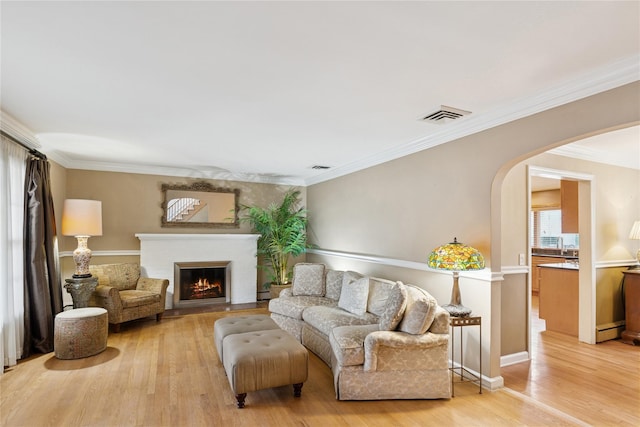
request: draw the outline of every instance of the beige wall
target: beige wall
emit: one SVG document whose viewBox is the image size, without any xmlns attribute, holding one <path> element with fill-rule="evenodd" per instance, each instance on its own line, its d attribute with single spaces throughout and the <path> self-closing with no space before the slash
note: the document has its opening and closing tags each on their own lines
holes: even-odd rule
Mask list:
<svg viewBox="0 0 640 427">
<path fill-rule="evenodd" d="M 151 175 L 66 169 L 52 163 L 56 173 L 52 175 L 52 184 L 55 189 L 54 204 L 56 212 L 56 220 L 60 225 L 63 201 L 67 198 L 93 199 L 102 201 L 103 219 L 103 236 L 90 237 L 88 245 L 94 252 L 92 263 L 98 264 L 128 261 L 138 261 L 138 256 L 120 255 L 116 251 L 139 251 L 140 241 L 135 237 L 135 233 L 250 233 L 250 226 L 245 223 L 238 228 L 182 228 L 178 227 L 162 228 L 161 224 L 163 195 L 161 189 L 162 183 L 179 184 L 190 184 L 197 181 L 205 181 L 215 187 L 228 188 L 236 188 L 240 190 L 240 204 L 265 206 L 273 202 L 279 202 L 283 193 L 291 187 L 278 185 L 230 181 L 193 179 Z M 73 251 L 78 244 L 73 237 L 61 237 L 60 251 Z M 61 262 L 63 277 L 69 277 L 73 272 L 73 262 L 70 257 L 64 257 Z M 301 194 L 304 202 L 306 195 L 306 190 L 302 187 Z M 260 284 L 265 279 L 259 274 Z M 102 255 L 114 251 L 115 255 Z"/>
<path fill-rule="evenodd" d="M 431 249 L 455 237 L 481 250 L 485 255 L 492 272 L 500 273 L 503 265 L 515 265 L 517 253 L 526 253 L 526 231 L 524 215 L 514 220 L 506 213 L 511 206 L 523 203 L 527 192 L 516 195 L 517 201 L 503 197 L 503 180 L 511 169 L 523 160 L 552 148 L 595 134 L 640 122 L 640 82 L 628 85 L 490 129 L 458 140 L 345 176 L 311 186 L 307 190 L 313 242 L 323 249 L 419 262 L 424 262 Z M 483 348 L 485 353 L 483 371 L 490 377 L 499 376 L 503 307 L 501 283 L 498 276 L 489 284 L 472 286 L 469 280 L 461 279 L 460 285 L 464 303 L 483 316 Z M 436 273 L 420 271 L 420 285 L 429 290 L 443 304 L 443 298 L 435 279 Z M 312 258 L 344 269 L 361 263 L 344 258 L 316 255 Z M 361 265 L 364 270 L 373 270 L 382 277 L 395 278 L 397 268 L 382 268 L 370 263 Z M 516 283 L 505 285 L 513 290 L 504 296 L 522 299 L 522 279 L 516 279 Z M 506 183 L 507 187 L 517 188 L 518 184 Z M 504 252 L 502 246 L 505 241 L 509 242 Z"/>
</svg>

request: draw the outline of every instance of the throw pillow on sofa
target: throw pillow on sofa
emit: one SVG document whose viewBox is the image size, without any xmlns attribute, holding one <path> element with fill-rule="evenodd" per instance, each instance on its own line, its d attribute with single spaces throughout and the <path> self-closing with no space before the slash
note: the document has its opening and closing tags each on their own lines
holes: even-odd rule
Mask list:
<svg viewBox="0 0 640 427">
<path fill-rule="evenodd" d="M 367 311 L 378 316 L 382 316 L 386 308 L 390 296 L 396 286 L 396 282 L 384 279 L 371 277 L 369 284 L 369 293 L 367 307 Z"/>
<path fill-rule="evenodd" d="M 383 313 L 380 317 L 379 324 L 380 331 L 392 331 L 396 329 L 404 314 L 407 302 L 407 292 L 404 285 L 400 282 L 396 282 L 392 288 Z"/>
<path fill-rule="evenodd" d="M 295 296 L 323 296 L 325 292 L 324 283 L 325 265 L 317 263 L 296 263 L 293 269 L 293 273 L 292 294 Z"/>
<path fill-rule="evenodd" d="M 325 288 L 325 297 L 336 301 L 339 300 L 345 272 L 341 271 L 331 270 L 330 269 L 326 271 Z"/>
<path fill-rule="evenodd" d="M 343 283 L 340 297 L 338 301 L 338 307 L 357 315 L 364 315 L 366 311 L 367 307 L 369 288 L 369 277 L 363 277 L 357 280 L 347 282 L 345 273 L 345 283 Z"/>
<path fill-rule="evenodd" d="M 437 306 L 437 300 L 426 291 L 413 285 L 405 285 L 407 292 L 407 304 L 403 318 L 397 330 L 411 334 L 418 335 L 424 334 L 432 324 L 435 317 Z"/>
</svg>

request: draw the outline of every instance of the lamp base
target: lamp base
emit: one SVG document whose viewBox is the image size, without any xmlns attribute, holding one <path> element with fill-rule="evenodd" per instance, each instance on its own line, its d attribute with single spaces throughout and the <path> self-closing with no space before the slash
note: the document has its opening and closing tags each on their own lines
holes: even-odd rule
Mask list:
<svg viewBox="0 0 640 427">
<path fill-rule="evenodd" d="M 469 317 L 472 311 L 471 309 L 466 307 L 461 304 L 447 304 L 442 306 L 442 308 L 449 312 L 450 316 L 455 317 Z"/>
</svg>

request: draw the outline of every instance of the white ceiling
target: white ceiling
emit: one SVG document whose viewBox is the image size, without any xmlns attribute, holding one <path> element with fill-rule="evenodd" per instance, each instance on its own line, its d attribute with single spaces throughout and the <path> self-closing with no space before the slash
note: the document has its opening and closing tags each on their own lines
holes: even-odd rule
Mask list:
<svg viewBox="0 0 640 427">
<path fill-rule="evenodd" d="M 640 2 L 270 2 L 170 2 L 55 2 L 1 2 L 1 108 L 37 136 L 38 149 L 66 167 L 298 184 L 309 184 L 420 150 L 548 108 L 637 80 L 640 72 Z M 432 125 L 419 120 L 443 105 L 471 111 L 469 116 L 446 125 Z M 640 150 L 637 127 L 620 143 Z M 331 166 L 330 170 L 314 170 L 313 165 Z"/>
</svg>

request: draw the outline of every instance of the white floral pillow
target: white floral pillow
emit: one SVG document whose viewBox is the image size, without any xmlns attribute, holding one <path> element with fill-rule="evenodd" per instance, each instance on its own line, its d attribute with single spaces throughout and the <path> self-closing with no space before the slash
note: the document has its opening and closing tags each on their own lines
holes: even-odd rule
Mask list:
<svg viewBox="0 0 640 427">
<path fill-rule="evenodd" d="M 367 307 L 369 287 L 369 277 L 364 277 L 354 281 L 344 281 L 338 303 L 338 307 L 339 307 L 351 313 L 358 315 L 364 315 L 366 311 Z"/>
<path fill-rule="evenodd" d="M 392 288 L 386 303 L 384 311 L 380 316 L 379 323 L 379 327 L 381 331 L 392 331 L 396 329 L 404 314 L 407 302 L 407 292 L 404 285 L 400 282 L 397 282 Z"/>
<path fill-rule="evenodd" d="M 293 272 L 292 295 L 297 296 L 301 295 L 308 296 L 324 296 L 325 290 L 324 281 L 325 277 L 325 265 L 318 263 L 298 263 L 293 267 Z"/>
<path fill-rule="evenodd" d="M 424 334 L 429 328 L 433 322 L 437 308 L 437 303 L 436 299 L 423 289 L 410 285 L 405 286 L 408 295 L 407 304 L 403 319 L 400 323 L 398 330 L 411 334 L 417 335 Z"/>
</svg>

